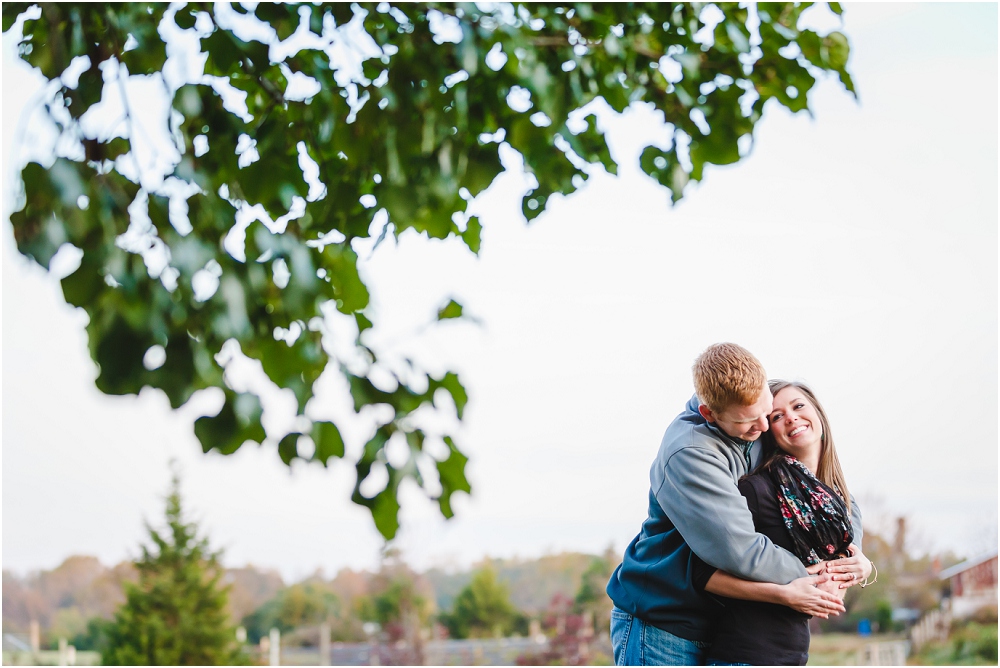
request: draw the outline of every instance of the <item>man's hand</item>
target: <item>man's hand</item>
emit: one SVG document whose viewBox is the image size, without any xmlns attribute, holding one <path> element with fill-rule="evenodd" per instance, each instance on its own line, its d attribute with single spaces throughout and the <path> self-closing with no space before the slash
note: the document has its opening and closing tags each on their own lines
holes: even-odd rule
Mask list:
<svg viewBox="0 0 1000 668">
<path fill-rule="evenodd" d="M 848 547 L 852 556 L 826 562 L 826 572 L 831 574 L 832 579 L 841 582 L 840 587 L 845 589 L 865 581 L 869 576 L 872 570 L 872 564 L 856 545 L 852 544 Z"/>
<path fill-rule="evenodd" d="M 783 604 L 802 613 L 825 619 L 832 615 L 838 615 L 846 610 L 839 595 L 827 591 L 827 587 L 837 587 L 837 583 L 829 575 L 811 576 L 797 579 L 781 587 L 783 600 Z"/>
</svg>

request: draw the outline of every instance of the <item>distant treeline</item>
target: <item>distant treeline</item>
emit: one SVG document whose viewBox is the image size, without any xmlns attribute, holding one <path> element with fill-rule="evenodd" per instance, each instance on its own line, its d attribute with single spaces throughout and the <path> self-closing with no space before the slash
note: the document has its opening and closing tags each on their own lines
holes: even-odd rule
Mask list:
<svg viewBox="0 0 1000 668">
<path fill-rule="evenodd" d="M 619 552 L 610 548 L 604 554 L 562 553 L 531 559 L 486 559 L 469 569 L 453 572 L 435 568 L 419 573 L 409 567 L 399 553 L 389 548 L 376 571 L 342 570 L 330 579 L 319 573 L 288 585 L 276 570 L 250 566 L 226 569 L 223 581 L 228 588 L 228 606 L 232 623 L 246 628 L 249 642 L 256 642 L 274 626 L 282 631 L 284 645 L 313 645 L 319 624 L 329 626 L 333 641 L 360 641 L 369 639 L 374 627 L 382 639 L 397 640 L 422 629 L 444 637 L 485 637 L 527 633 L 533 619 L 542 630 L 553 629 L 570 615 L 580 620 L 585 613 L 598 631 L 605 627 L 612 605 L 603 591 L 609 575 L 620 560 Z M 124 599 L 123 583 L 137 578 L 132 563 L 125 562 L 109 568 L 88 556 L 71 556 L 56 568 L 22 577 L 3 571 L 3 631 L 26 633 L 32 620 L 39 621 L 44 645 L 53 646 L 65 637 L 80 650 L 97 645 L 101 620 L 109 620 Z M 815 624 L 822 630 L 854 631 L 861 619 L 869 619 L 875 630 L 890 631 L 900 626 L 893 618 L 894 609 L 929 610 L 937 605 L 942 591 L 936 572 L 959 560 L 954 554 L 911 556 L 906 549 L 902 522 L 893 536 L 866 532 L 864 551 L 880 568 L 877 586 L 850 589 L 847 596 L 848 614 Z"/>
<path fill-rule="evenodd" d="M 531 620 L 592 609 L 597 623 L 611 607 L 602 590 L 619 557 L 611 548 L 604 554 L 561 553 L 533 559 L 486 559 L 470 569 L 450 572 L 436 567 L 418 574 L 392 549 L 386 553 L 377 571 L 344 569 L 328 580 L 319 573 L 288 585 L 277 571 L 250 566 L 226 569 L 223 581 L 228 586 L 229 610 L 233 624 L 245 626 L 251 643 L 275 626 L 284 633 L 283 643 L 311 644 L 315 626 L 326 622 L 335 641 L 366 640 L 365 622 L 377 623 L 381 632 L 391 636 L 403 634 L 408 623 L 437 628 L 440 633 L 458 637 L 526 633 Z M 39 621 L 44 645 L 54 646 L 65 637 L 80 650 L 96 644 L 97 620 L 108 620 L 124 601 L 123 582 L 136 580 L 135 568 L 129 561 L 108 568 L 91 556 L 71 556 L 57 567 L 21 577 L 3 570 L 3 632 L 26 633 L 32 620 Z M 464 616 L 477 619 L 456 619 L 456 602 L 464 599 Z"/>
</svg>

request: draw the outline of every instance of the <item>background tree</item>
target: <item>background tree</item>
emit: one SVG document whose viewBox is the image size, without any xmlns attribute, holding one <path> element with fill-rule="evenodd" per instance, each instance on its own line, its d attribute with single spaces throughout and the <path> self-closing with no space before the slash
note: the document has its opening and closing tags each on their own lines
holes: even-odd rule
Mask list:
<svg viewBox="0 0 1000 668">
<path fill-rule="evenodd" d="M 224 581 L 229 587 L 228 597 L 231 620 L 241 620 L 275 597 L 285 586 L 282 576 L 275 570 L 258 568 L 250 565 L 237 568 L 227 568 Z"/>
<path fill-rule="evenodd" d="M 579 587 L 574 598 L 574 611 L 579 614 L 589 613 L 591 622 L 595 630 L 608 628 L 610 624 L 610 614 L 613 606 L 606 593 L 608 581 L 615 568 L 620 561 L 620 557 L 613 551 L 613 546 L 609 546 L 602 556 L 592 558 L 587 570 L 582 574 Z"/>
<path fill-rule="evenodd" d="M 68 642 L 80 651 L 95 651 L 100 653 L 106 655 L 108 651 L 108 636 L 109 630 L 114 624 L 114 622 L 100 617 L 93 617 L 87 620 L 85 630 L 70 638 Z"/>
<path fill-rule="evenodd" d="M 374 621 L 377 621 L 393 640 L 404 637 L 411 628 L 418 630 L 423 627 L 429 618 L 432 607 L 431 600 L 417 590 L 414 578 L 396 577 L 389 582 L 385 589 L 374 596 L 373 603 Z"/>
<path fill-rule="evenodd" d="M 340 603 L 335 594 L 313 583 L 299 583 L 283 589 L 272 599 L 250 614 L 243 618 L 243 624 L 247 630 L 250 643 L 258 643 L 261 637 L 267 636 L 271 628 L 278 628 L 283 634 L 300 627 L 318 625 L 337 615 L 340 608 Z"/>
<path fill-rule="evenodd" d="M 318 5 L 259 4 L 252 10 L 227 4 L 3 4 L 3 29 L 23 29 L 20 56 L 50 80 L 43 111 L 61 137 L 50 155 L 23 167 L 21 200 L 11 220 L 19 250 L 46 268 L 61 247 L 79 256 L 79 267 L 61 281 L 66 302 L 86 310 L 91 355 L 100 368 L 96 386 L 107 394 L 135 394 L 146 386 L 162 389 L 176 409 L 202 388 L 221 388 L 226 400 L 219 414 L 197 420 L 194 430 L 204 449 L 232 453 L 248 440 L 273 442 L 286 465 L 298 456 L 324 464 L 345 452 L 339 427 L 308 410 L 315 380 L 328 368 L 348 384 L 356 411 L 376 403 L 391 409 L 356 461 L 357 482 L 351 499 L 371 509 L 377 529 L 388 539 L 398 530 L 398 485 L 410 477 L 437 499 L 443 516 L 452 516 L 451 494 L 469 490 L 464 456 L 448 431 L 424 431 L 417 409 L 453 410 L 461 421 L 468 396 L 456 373 L 428 374 L 416 362 L 373 349 L 368 332 L 379 325 L 358 262 L 357 250 L 410 229 L 434 238 L 457 237 L 478 254 L 482 225 L 467 213 L 470 202 L 502 171 L 501 147 L 518 154 L 534 182 L 521 203 L 527 221 L 539 216 L 555 194 L 570 195 L 595 169 L 617 170 L 590 104 L 600 100 L 620 114 L 631 104 L 648 104 L 663 113 L 666 140 L 645 147 L 640 167 L 679 199 L 709 164 L 733 164 L 750 151 L 755 127 L 768 101 L 804 112 L 816 77 L 834 71 L 850 92 L 847 37 L 836 31 L 823 35 L 798 25 L 810 2 L 740 6 L 734 3 L 383 4 Z M 265 434 L 258 396 L 233 390 L 224 376 L 227 361 L 243 355 L 259 360 L 270 381 L 294 392 L 301 418 L 288 434 Z M 384 489 L 363 495 L 361 486 L 376 467 L 389 472 Z M 403 465 L 389 464 L 384 449 L 395 438 L 411 453 Z M 461 318 L 464 307 L 453 300 L 427 319 Z M 136 114 L 138 82 L 146 84 L 143 103 L 164 112 Z M 439 477 L 440 493 L 416 466 L 423 459 Z M 434 458 L 424 448 L 427 438 L 440 442 Z M 301 435 L 311 436 L 314 447 L 299 451 Z"/>
<path fill-rule="evenodd" d="M 182 511 L 178 480 L 175 474 L 166 503 L 167 529 L 161 532 L 147 525 L 152 545 L 142 545 L 142 556 L 136 563 L 138 583 L 125 583 L 126 601 L 117 611 L 113 622 L 104 629 L 107 645 L 102 658 L 105 665 L 227 665 L 247 662 L 235 641 L 235 630 L 230 624 L 227 607 L 227 589 L 219 584 L 223 571 L 219 563 L 219 553 L 210 551 L 207 538 L 199 537 L 196 524 L 186 522 Z"/>
<path fill-rule="evenodd" d="M 383 552 L 379 571 L 372 576 L 370 588 L 371 595 L 370 618 L 381 626 L 385 639 L 391 642 L 406 640 L 416 653 L 413 659 L 422 662 L 422 629 L 426 628 L 435 609 L 433 590 L 427 580 L 415 572 L 404 560 L 400 551 L 388 546 Z"/>
<path fill-rule="evenodd" d="M 496 572 L 488 566 L 477 571 L 473 576 L 471 581 L 456 597 L 452 613 L 439 614 L 439 620 L 448 630 L 451 637 L 457 638 L 507 636 L 516 631 L 526 633 L 527 627 L 526 618 L 512 605 L 506 585 L 498 581 Z"/>
</svg>

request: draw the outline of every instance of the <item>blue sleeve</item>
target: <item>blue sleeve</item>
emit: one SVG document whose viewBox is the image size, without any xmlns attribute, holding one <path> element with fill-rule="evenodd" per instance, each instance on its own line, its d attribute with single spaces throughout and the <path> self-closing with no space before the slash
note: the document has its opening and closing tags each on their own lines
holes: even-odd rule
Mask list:
<svg viewBox="0 0 1000 668">
<path fill-rule="evenodd" d="M 738 490 L 725 462 L 716 454 L 707 449 L 690 447 L 677 451 L 665 463 L 662 484 L 654 491 L 657 501 L 694 553 L 710 565 L 742 579 L 785 584 L 808 574 L 801 562 L 789 552 L 776 546 L 765 536 L 757 532 L 746 501 Z"/>
</svg>

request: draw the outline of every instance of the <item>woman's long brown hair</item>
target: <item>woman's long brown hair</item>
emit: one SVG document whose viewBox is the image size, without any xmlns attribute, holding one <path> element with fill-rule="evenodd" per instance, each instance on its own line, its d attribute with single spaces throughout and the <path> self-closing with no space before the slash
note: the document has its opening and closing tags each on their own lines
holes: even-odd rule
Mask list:
<svg viewBox="0 0 1000 668">
<path fill-rule="evenodd" d="M 820 419 L 822 429 L 820 458 L 816 475 L 821 482 L 838 492 L 845 504 L 849 514 L 851 510 L 851 499 L 835 447 L 830 424 L 824 409 L 810 388 L 801 382 L 778 380 L 771 380 L 768 384 L 772 395 L 776 395 L 785 388 L 793 387 L 801 391 L 815 409 Z M 762 435 L 762 450 L 759 469 L 769 467 L 776 457 L 784 453 L 777 445 L 770 429 Z"/>
</svg>

